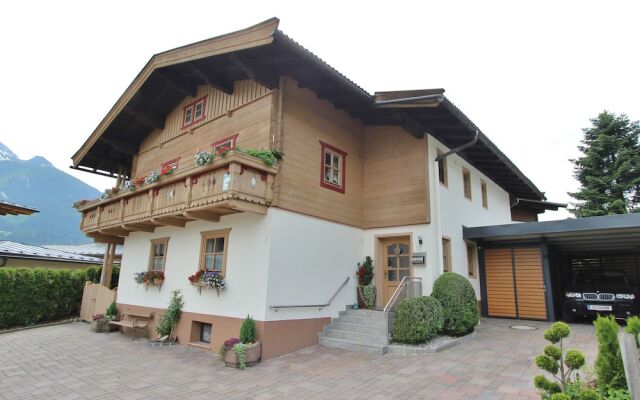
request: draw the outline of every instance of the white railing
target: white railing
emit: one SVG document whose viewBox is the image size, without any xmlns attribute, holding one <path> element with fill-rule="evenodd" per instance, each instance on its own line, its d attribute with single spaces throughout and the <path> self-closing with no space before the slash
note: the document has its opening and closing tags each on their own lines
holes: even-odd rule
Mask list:
<svg viewBox="0 0 640 400">
<path fill-rule="evenodd" d="M 385 306 L 383 310 L 385 317 L 388 334 L 390 338 L 392 322 L 391 321 L 392 310 L 394 310 L 398 302 L 405 299 L 418 297 L 422 296 L 422 278 L 418 277 L 411 277 L 405 276 L 402 280 Z"/>
<path fill-rule="evenodd" d="M 346 286 L 350 278 L 351 277 L 347 277 L 344 282 L 340 285 L 331 298 L 324 304 L 291 305 L 275 305 L 269 307 L 276 312 L 280 309 L 293 308 L 318 308 L 319 311 L 328 306 L 329 306 L 342 289 Z"/>
</svg>

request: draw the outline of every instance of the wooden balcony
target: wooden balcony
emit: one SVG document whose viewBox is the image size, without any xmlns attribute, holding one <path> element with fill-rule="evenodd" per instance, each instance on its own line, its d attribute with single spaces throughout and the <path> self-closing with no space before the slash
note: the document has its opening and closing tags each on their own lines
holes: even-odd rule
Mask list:
<svg viewBox="0 0 640 400">
<path fill-rule="evenodd" d="M 143 185 L 132 191 L 121 192 L 107 199 L 99 199 L 82 205 L 79 209 L 82 214 L 81 228 L 83 232 L 97 241 L 119 243 L 132 231 L 152 232 L 158 226 L 175 226 L 184 227 L 187 222 L 197 220 L 219 221 L 220 216 L 242 212 L 251 212 L 265 214 L 273 195 L 272 186 L 278 167 L 265 165 L 262 160 L 237 152 L 231 152 L 223 158 L 216 158 L 213 163 L 201 167 L 194 164 L 182 167 L 171 175 L 162 177 L 158 182 Z"/>
</svg>

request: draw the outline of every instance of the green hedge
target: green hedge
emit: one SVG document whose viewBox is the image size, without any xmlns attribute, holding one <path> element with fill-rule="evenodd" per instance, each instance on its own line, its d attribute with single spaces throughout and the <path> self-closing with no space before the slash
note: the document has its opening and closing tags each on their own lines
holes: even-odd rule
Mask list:
<svg viewBox="0 0 640 400">
<path fill-rule="evenodd" d="M 443 329 L 444 315 L 443 309 L 439 301 L 434 298 L 427 296 L 422 297 L 406 299 L 399 303 L 395 311 L 392 329 L 392 336 L 395 342 L 410 344 L 418 344 L 423 343 L 435 337 Z"/>
<path fill-rule="evenodd" d="M 74 317 L 78 315 L 82 298 L 85 281 L 99 282 L 101 271 L 101 267 L 93 267 L 83 270 L 15 268 L 0 268 L 0 329 L 5 329 L 17 326 L 25 326 L 50 321 Z M 119 271 L 118 267 L 113 268 L 111 285 L 117 286 Z"/>
<path fill-rule="evenodd" d="M 461 336 L 473 331 L 475 326 L 479 323 L 479 318 L 476 298 L 474 290 L 468 279 L 458 274 L 450 272 L 446 272 L 435 280 L 431 296 L 438 300 L 441 304 L 444 310 L 444 323 L 443 332 L 448 335 L 455 336 Z"/>
</svg>

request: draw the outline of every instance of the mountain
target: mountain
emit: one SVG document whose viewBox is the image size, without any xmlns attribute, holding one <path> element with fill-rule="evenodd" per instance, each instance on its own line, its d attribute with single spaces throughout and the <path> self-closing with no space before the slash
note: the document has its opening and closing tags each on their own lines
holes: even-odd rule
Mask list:
<svg viewBox="0 0 640 400">
<path fill-rule="evenodd" d="M 73 202 L 80 199 L 93 199 L 99 196 L 99 191 L 74 177 L 56 168 L 45 157 L 37 156 L 29 160 L 21 160 L 4 144 L 0 143 L 0 199 L 35 208 L 41 212 L 27 216 L 0 216 L 0 240 L 9 240 L 29 244 L 73 244 L 86 243 L 90 240 L 79 231 L 80 215 L 72 206 Z"/>
</svg>

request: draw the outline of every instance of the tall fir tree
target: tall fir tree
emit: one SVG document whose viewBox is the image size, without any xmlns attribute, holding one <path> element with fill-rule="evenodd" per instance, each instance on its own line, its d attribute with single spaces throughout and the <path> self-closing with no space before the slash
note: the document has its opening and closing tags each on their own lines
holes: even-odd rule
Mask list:
<svg viewBox="0 0 640 400">
<path fill-rule="evenodd" d="M 625 114 L 618 115 L 605 111 L 596 118 L 591 120 L 592 126 L 583 130 L 584 137 L 578 149 L 584 154 L 577 159 L 570 160 L 574 165 L 574 175 L 582 187 L 576 192 L 568 194 L 578 201 L 573 203 L 574 208 L 569 210 L 577 217 L 585 217 L 640 212 L 640 124 L 637 120 L 632 122 Z"/>
</svg>

